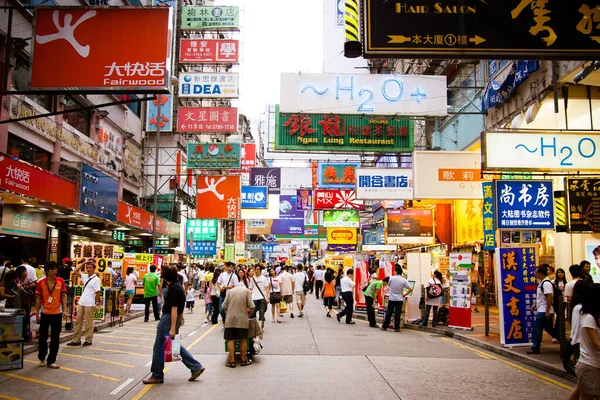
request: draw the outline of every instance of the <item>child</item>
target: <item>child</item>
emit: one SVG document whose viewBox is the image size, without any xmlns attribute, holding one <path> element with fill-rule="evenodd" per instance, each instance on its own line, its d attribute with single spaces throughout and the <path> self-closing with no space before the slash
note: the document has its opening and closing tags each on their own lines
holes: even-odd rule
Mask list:
<svg viewBox="0 0 600 400">
<path fill-rule="evenodd" d="M 209 323 L 209 321 L 212 311 L 212 300 L 210 287 L 208 283 L 208 281 L 204 288 L 204 292 L 205 312 L 205 318 L 204 323 Z"/>
<path fill-rule="evenodd" d="M 194 293 L 195 291 L 193 287 L 191 286 L 190 286 L 187 292 L 186 303 L 186 308 L 190 310 L 188 311 L 191 313 L 193 313 L 193 309 L 195 304 Z"/>
</svg>

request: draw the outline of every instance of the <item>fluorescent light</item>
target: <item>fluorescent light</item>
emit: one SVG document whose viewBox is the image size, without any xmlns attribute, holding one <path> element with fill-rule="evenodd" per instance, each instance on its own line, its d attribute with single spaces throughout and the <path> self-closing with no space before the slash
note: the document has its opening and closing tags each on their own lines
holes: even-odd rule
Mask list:
<svg viewBox="0 0 600 400">
<path fill-rule="evenodd" d="M 48 227 L 52 227 L 51 228 L 55 229 L 57 228 L 53 225 L 49 224 L 47 224 Z"/>
<path fill-rule="evenodd" d="M 29 204 L 28 204 L 24 204 L 25 207 L 31 207 L 32 208 L 36 206 Z"/>
<path fill-rule="evenodd" d="M 142 233 L 138 234 L 138 236 L 152 236 L 152 234 L 150 233 Z"/>
<path fill-rule="evenodd" d="M 68 225 L 73 226 L 77 224 L 73 222 L 69 222 Z"/>
<path fill-rule="evenodd" d="M 15 236 L 13 236 L 13 239 L 19 239 L 19 237 Z"/>
<path fill-rule="evenodd" d="M 131 228 L 122 227 L 119 227 L 115 228 L 115 230 L 124 231 L 129 231 L 130 229 Z"/>
<path fill-rule="evenodd" d="M 5 235 L 0 235 L 0 238 L 4 238 L 7 236 Z"/>
<path fill-rule="evenodd" d="M 60 215 L 64 215 L 64 213 L 60 211 L 56 210 L 54 210 L 54 213 Z"/>
<path fill-rule="evenodd" d="M 43 211 L 49 211 L 49 209 L 47 208 L 41 207 L 39 208 L 38 209 L 38 210 Z"/>
</svg>

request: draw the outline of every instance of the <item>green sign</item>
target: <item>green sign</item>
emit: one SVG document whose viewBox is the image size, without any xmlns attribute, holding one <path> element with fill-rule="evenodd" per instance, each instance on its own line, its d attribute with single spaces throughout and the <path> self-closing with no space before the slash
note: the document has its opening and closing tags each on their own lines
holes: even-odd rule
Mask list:
<svg viewBox="0 0 600 400">
<path fill-rule="evenodd" d="M 532 172 L 516 172 L 512 171 L 510 172 L 501 172 L 501 178 L 499 179 L 506 180 L 532 180 L 533 178 Z"/>
<path fill-rule="evenodd" d="M 113 240 L 121 241 L 125 241 L 125 232 L 123 231 L 114 231 L 113 230 L 112 235 Z"/>
<path fill-rule="evenodd" d="M 187 152 L 188 157 L 187 162 L 187 168 L 208 169 L 239 169 L 241 165 L 241 145 L 238 143 L 188 143 Z"/>
<path fill-rule="evenodd" d="M 234 262 L 235 260 L 235 249 L 234 244 L 225 244 L 224 249 L 224 260 Z"/>
<path fill-rule="evenodd" d="M 327 237 L 327 232 L 326 228 L 311 224 L 304 224 L 304 234 L 274 234 L 273 236 L 278 239 L 294 239 L 305 240 L 326 239 Z"/>
<path fill-rule="evenodd" d="M 198 30 L 237 30 L 239 26 L 239 7 L 235 6 L 183 6 L 181 16 L 181 29 Z"/>
<path fill-rule="evenodd" d="M 188 219 L 186 223 L 186 227 L 187 237 L 188 241 L 217 241 L 217 236 L 218 224 L 216 219 Z"/>
<path fill-rule="evenodd" d="M 358 210 L 328 210 L 323 212 L 323 227 L 352 227 L 356 228 L 360 227 L 359 213 Z"/>
<path fill-rule="evenodd" d="M 281 113 L 277 112 L 276 127 L 275 150 L 305 151 L 362 152 L 412 152 L 414 148 L 413 138 L 414 132 L 412 120 L 406 117 L 333 114 L 311 114 Z"/>
<path fill-rule="evenodd" d="M 128 245 L 133 246 L 141 246 L 143 245 L 143 241 L 141 240 L 128 240 L 127 243 Z"/>
</svg>

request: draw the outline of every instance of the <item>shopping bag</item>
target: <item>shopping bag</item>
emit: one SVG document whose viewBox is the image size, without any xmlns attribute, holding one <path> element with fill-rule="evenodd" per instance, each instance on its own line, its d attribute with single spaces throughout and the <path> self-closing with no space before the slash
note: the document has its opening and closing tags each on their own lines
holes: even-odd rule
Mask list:
<svg viewBox="0 0 600 400">
<path fill-rule="evenodd" d="M 181 342 L 180 335 L 176 333 L 175 338 L 171 339 L 170 335 L 165 335 L 164 340 L 163 346 L 163 350 L 164 362 L 168 362 L 181 361 L 181 357 L 180 353 L 181 349 Z"/>
<path fill-rule="evenodd" d="M 283 300 L 279 303 L 280 313 L 287 313 L 288 311 L 287 304 Z"/>
</svg>

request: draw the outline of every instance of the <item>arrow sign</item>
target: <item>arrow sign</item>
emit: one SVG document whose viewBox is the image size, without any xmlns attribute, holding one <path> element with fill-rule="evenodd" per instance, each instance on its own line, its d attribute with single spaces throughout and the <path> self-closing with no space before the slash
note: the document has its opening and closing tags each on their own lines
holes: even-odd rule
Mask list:
<svg viewBox="0 0 600 400">
<path fill-rule="evenodd" d="M 479 45 L 487 40 L 477 35 L 475 37 L 471 38 L 469 38 L 469 42 L 476 44 L 474 45 Z"/>
<path fill-rule="evenodd" d="M 552 224 L 549 222 L 532 222 L 532 226 L 533 225 L 550 226 Z"/>
<path fill-rule="evenodd" d="M 388 35 L 389 38 L 388 43 L 400 43 L 411 42 L 411 37 L 409 37 L 401 35 Z"/>
</svg>

